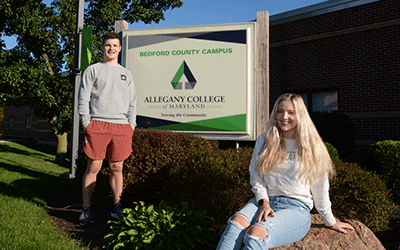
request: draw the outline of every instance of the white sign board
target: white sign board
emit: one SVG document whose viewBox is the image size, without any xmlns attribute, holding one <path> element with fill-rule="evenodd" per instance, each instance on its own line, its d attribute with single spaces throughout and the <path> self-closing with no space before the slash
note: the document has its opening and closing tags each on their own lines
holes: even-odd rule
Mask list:
<svg viewBox="0 0 400 250">
<path fill-rule="evenodd" d="M 123 30 L 123 53 L 122 64 L 132 73 L 137 93 L 137 127 L 177 131 L 193 134 L 212 139 L 241 140 L 254 140 L 255 115 L 254 86 L 254 46 L 255 42 L 254 23 L 244 23 L 244 24 L 197 26 L 190 27 L 134 30 Z"/>
</svg>

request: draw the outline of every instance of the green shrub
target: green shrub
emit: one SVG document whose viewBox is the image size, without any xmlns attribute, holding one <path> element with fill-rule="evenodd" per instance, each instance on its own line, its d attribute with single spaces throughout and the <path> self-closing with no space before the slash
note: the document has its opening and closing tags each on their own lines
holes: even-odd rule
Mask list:
<svg viewBox="0 0 400 250">
<path fill-rule="evenodd" d="M 138 201 L 143 201 L 147 204 L 157 205 L 164 199 L 169 206 L 176 206 L 182 202 L 194 203 L 197 209 L 205 209 L 212 222 L 210 230 L 217 240 L 221 225 L 225 224 L 228 218 L 239 209 L 253 196 L 249 182 L 249 173 L 248 169 L 253 149 L 245 147 L 237 149 L 232 148 L 221 150 L 217 142 L 207 140 L 187 134 L 164 131 L 136 129 L 133 138 L 133 151 L 131 155 L 124 163 L 124 187 L 122 197 L 122 204 L 128 208 L 133 208 Z M 107 163 L 104 164 L 98 176 L 98 182 L 92 198 L 92 206 L 98 209 L 110 209 L 111 199 L 111 193 L 108 182 L 109 178 Z M 86 168 L 86 159 L 81 149 L 78 154 L 76 175 L 79 183 Z"/>
<path fill-rule="evenodd" d="M 394 199 L 396 203 L 400 204 L 400 141 L 394 141 L 388 140 L 386 141 L 378 142 L 367 147 L 363 151 L 360 158 L 360 164 L 366 168 L 367 170 L 376 172 L 381 178 L 385 180 L 388 188 L 391 189 Z"/>
<path fill-rule="evenodd" d="M 337 150 L 333 145 L 328 142 L 325 142 L 325 145 L 332 160 L 333 159 L 337 159 L 341 158 L 339 156 L 339 154 Z"/>
<path fill-rule="evenodd" d="M 371 172 L 364 170 L 357 164 L 346 163 L 338 159 L 334 159 L 334 163 L 336 175 L 330 182 L 330 196 L 332 204 L 332 208 L 335 215 L 340 218 L 354 219 L 362 222 L 373 231 L 379 231 L 384 229 L 388 224 L 388 216 L 392 213 L 395 206 L 391 199 L 391 195 L 384 182 L 379 176 Z"/>
<path fill-rule="evenodd" d="M 143 201 L 134 203 L 134 208 L 125 208 L 121 217 L 116 221 L 109 221 L 111 232 L 104 237 L 105 242 L 104 249 L 110 249 L 108 248 L 118 249 L 122 248 L 127 249 L 144 250 L 148 249 L 155 250 L 172 249 L 176 250 L 183 249 L 194 249 L 199 246 L 203 246 L 214 247 L 212 243 L 213 239 L 210 230 L 211 222 L 204 210 L 193 209 L 195 207 L 183 204 L 179 210 L 171 208 L 162 201 L 156 209 L 153 205 L 146 206 Z"/>
<path fill-rule="evenodd" d="M 219 150 L 217 142 L 185 134 L 165 131 L 139 129 L 135 131 L 133 142 L 133 153 L 125 162 L 124 171 L 125 185 L 122 200 L 125 206 L 129 206 L 136 201 L 144 201 L 148 204 L 157 204 L 163 199 L 171 206 L 181 202 L 194 203 L 200 209 L 206 209 L 213 222 L 211 229 L 216 236 L 220 227 L 228 219 L 228 215 L 233 213 L 250 199 L 251 195 L 248 167 L 250 162 L 252 149 L 247 148 Z"/>
<path fill-rule="evenodd" d="M 249 184 L 249 165 L 252 154 L 253 148 L 225 149 L 220 149 L 217 142 L 185 134 L 164 131 L 136 129 L 133 140 L 133 151 L 130 157 L 125 161 L 124 170 L 124 188 L 122 198 L 122 202 L 125 207 L 134 209 L 140 201 L 157 206 L 163 200 L 171 207 L 178 207 L 181 202 L 194 205 L 193 211 L 198 210 L 205 210 L 212 223 L 210 229 L 215 240 L 219 240 L 219 230 L 229 217 L 237 211 L 250 199 L 254 197 Z M 381 230 L 387 223 L 387 219 L 393 208 L 389 193 L 382 180 L 375 174 L 363 170 L 355 164 L 344 163 L 338 159 L 336 150 L 332 145 L 326 143 L 329 152 L 334 163 L 337 174 L 331 181 L 331 188 L 330 192 L 335 215 L 339 217 L 359 220 L 365 224 L 373 230 Z M 102 167 L 102 173 L 105 179 L 102 185 L 108 188 L 108 168 Z M 102 198 L 98 200 L 105 201 L 104 197 L 111 197 L 111 192 L 98 192 L 99 183 L 95 189 Z M 85 160 L 81 152 L 77 162 L 78 168 L 84 169 Z"/>
<path fill-rule="evenodd" d="M 325 142 L 329 142 L 337 149 L 341 159 L 347 159 L 350 155 L 352 151 L 355 141 L 356 132 L 356 128 L 354 124 L 351 119 L 347 116 L 343 114 L 335 113 L 311 113 L 310 115 L 319 133 Z"/>
</svg>

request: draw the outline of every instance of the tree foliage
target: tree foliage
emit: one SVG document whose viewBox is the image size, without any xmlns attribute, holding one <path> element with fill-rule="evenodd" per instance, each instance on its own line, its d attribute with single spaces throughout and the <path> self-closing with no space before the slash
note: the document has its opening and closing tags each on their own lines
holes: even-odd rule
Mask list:
<svg viewBox="0 0 400 250">
<path fill-rule="evenodd" d="M 35 109 L 36 115 L 49 121 L 52 125 L 53 131 L 57 134 L 62 134 L 69 130 L 72 117 L 72 95 L 74 76 L 74 47 L 76 36 L 76 17 L 78 0 L 55 0 L 49 5 L 45 4 L 43 0 L 0 0 L 0 38 L 5 36 L 16 36 L 17 45 L 11 49 L 6 49 L 4 40 L 0 39 L 0 77 L 1 81 L 0 104 L 28 105 Z M 168 10 L 181 7 L 183 3 L 179 0 L 85 0 L 85 11 L 84 26 L 92 26 L 93 35 L 92 39 L 94 50 L 94 62 L 100 61 L 102 57 L 100 48 L 103 34 L 113 31 L 115 20 L 125 20 L 129 23 L 142 22 L 147 24 L 164 20 L 164 12 Z"/>
</svg>

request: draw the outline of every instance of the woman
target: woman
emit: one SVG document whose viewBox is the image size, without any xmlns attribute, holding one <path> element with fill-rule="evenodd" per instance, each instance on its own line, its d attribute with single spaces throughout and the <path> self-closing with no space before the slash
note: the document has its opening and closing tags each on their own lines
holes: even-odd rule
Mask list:
<svg viewBox="0 0 400 250">
<path fill-rule="evenodd" d="M 217 249 L 240 249 L 244 243 L 244 249 L 261 249 L 265 250 L 290 244 L 304 238 L 311 226 L 311 220 L 310 211 L 315 203 L 317 210 L 322 217 L 325 225 L 346 234 L 348 230 L 354 230 L 351 225 L 336 220 L 332 214 L 329 196 L 329 182 L 328 177 L 333 174 L 332 162 L 327 150 L 314 125 L 300 96 L 293 94 L 282 94 L 275 103 L 266 132 L 257 139 L 249 169 L 250 173 L 250 183 L 255 196 L 238 212 L 230 219 L 218 245 Z"/>
</svg>

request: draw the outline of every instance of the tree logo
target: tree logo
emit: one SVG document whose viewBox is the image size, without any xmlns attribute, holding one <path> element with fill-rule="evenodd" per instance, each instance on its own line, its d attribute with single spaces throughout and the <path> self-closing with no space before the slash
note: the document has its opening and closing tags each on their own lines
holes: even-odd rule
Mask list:
<svg viewBox="0 0 400 250">
<path fill-rule="evenodd" d="M 194 89 L 195 86 L 197 82 L 188 66 L 185 61 L 183 61 L 175 75 L 171 82 L 172 85 L 175 90 L 179 90 L 183 89 L 183 84 L 184 82 L 185 89 Z"/>
</svg>

